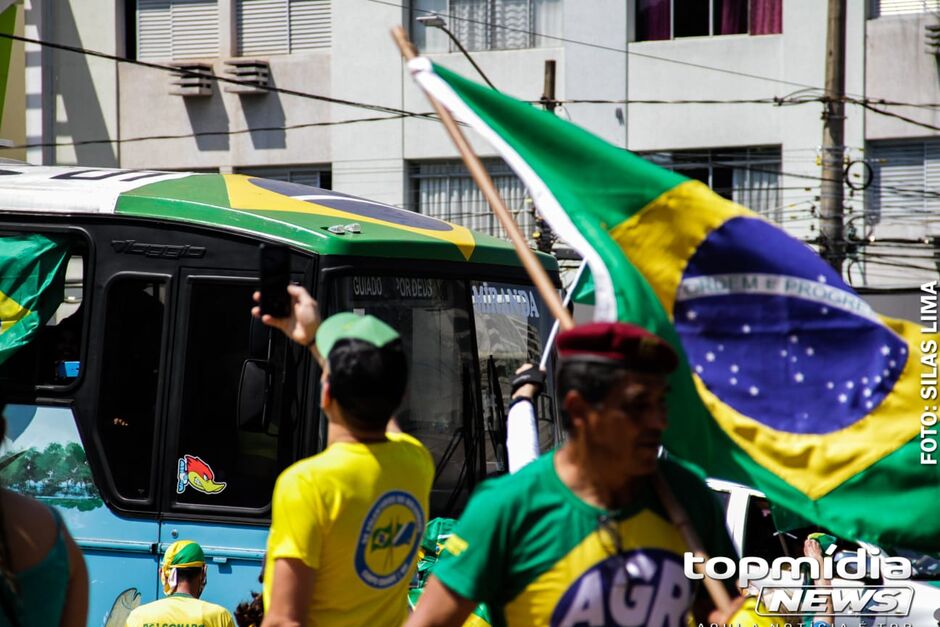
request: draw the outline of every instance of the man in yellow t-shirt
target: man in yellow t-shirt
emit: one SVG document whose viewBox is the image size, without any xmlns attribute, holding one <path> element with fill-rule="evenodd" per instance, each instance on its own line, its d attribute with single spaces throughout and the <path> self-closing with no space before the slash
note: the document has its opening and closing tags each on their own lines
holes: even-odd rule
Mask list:
<svg viewBox="0 0 940 627">
<path fill-rule="evenodd" d="M 400 337 L 391 327 L 374 317 L 341 312 L 321 323 L 316 303 L 300 286 L 289 286 L 292 302 L 290 316 L 276 319 L 252 310 L 265 323 L 283 330 L 291 339 L 309 347 L 322 366 L 321 407 L 329 420 L 328 447 L 319 454 L 296 463 L 283 472 L 276 483 L 272 504 L 272 522 L 267 548 L 264 584 L 265 627 L 302 624 L 306 626 L 401 625 L 407 617 L 407 587 L 415 569 L 417 552 L 427 518 L 429 493 L 435 470 L 431 455 L 417 440 L 399 431 L 392 418 L 404 395 L 407 381 L 407 367 Z"/>
<path fill-rule="evenodd" d="M 188 625 L 202 627 L 235 627 L 231 614 L 223 607 L 199 599 L 206 585 L 205 557 L 200 545 L 191 541 L 182 540 L 174 543 L 169 547 L 161 564 L 160 576 L 166 598 L 142 605 L 134 609 L 127 618 L 126 627 L 144 627 L 170 625 Z"/>
</svg>

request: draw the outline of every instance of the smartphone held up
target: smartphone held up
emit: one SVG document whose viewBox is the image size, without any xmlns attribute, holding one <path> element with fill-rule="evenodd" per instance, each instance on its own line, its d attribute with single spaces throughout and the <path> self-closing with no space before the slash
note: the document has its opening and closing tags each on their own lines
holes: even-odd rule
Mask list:
<svg viewBox="0 0 940 627">
<path fill-rule="evenodd" d="M 289 250 L 286 246 L 274 244 L 260 244 L 260 307 L 262 315 L 270 315 L 276 318 L 287 317 L 290 313 L 290 296 L 287 290 L 290 276 L 290 257 Z"/>
</svg>

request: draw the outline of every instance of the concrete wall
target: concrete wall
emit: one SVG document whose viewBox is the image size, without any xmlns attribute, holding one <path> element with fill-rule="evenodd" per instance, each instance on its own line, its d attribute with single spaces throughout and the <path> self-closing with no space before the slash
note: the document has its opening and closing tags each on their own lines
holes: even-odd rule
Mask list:
<svg viewBox="0 0 940 627">
<path fill-rule="evenodd" d="M 939 22 L 937 16 L 930 13 L 880 17 L 866 22 L 866 71 L 865 94 L 868 98 L 919 104 L 940 102 L 940 66 L 937 55 L 928 53 L 925 35 L 927 24 Z M 856 282 L 874 286 L 918 286 L 922 283 L 937 278 L 937 271 L 929 257 L 930 249 L 913 249 L 909 246 L 892 247 L 880 246 L 874 250 L 883 255 L 899 255 L 885 260 L 898 266 L 859 263 L 853 277 Z M 916 139 L 940 135 L 937 131 L 867 110 L 865 114 L 865 131 L 867 140 Z M 871 234 L 877 239 L 898 239 L 918 241 L 940 234 L 940 216 L 927 216 L 914 219 L 881 219 Z M 880 107 L 926 125 L 940 126 L 940 110 L 914 107 Z M 925 259 L 910 258 L 911 254 Z"/>
<path fill-rule="evenodd" d="M 331 161 L 330 128 L 312 126 L 287 130 L 262 131 L 257 129 L 327 122 L 330 118 L 330 105 L 322 101 L 275 93 L 242 95 L 226 92 L 224 83 L 215 83 L 210 97 L 185 97 L 169 93 L 173 76 L 167 72 L 123 63 L 120 68 L 120 112 L 121 134 L 125 141 L 122 146 L 121 166 L 131 168 L 194 169 L 310 164 L 326 164 Z M 264 57 L 270 64 L 272 85 L 320 95 L 329 95 L 331 68 L 329 52 L 311 52 L 303 54 Z M 183 135 L 189 137 L 132 142 L 128 139 L 155 135 Z M 215 74 L 224 75 L 224 60 L 211 60 Z"/>
<path fill-rule="evenodd" d="M 866 55 L 867 59 L 865 92 L 869 98 L 914 103 L 940 103 L 940 58 L 927 52 L 925 34 L 927 24 L 938 24 L 938 17 L 930 13 L 882 17 L 867 21 Z M 866 115 L 866 133 L 869 140 L 934 136 L 939 132 L 869 111 Z M 933 126 L 940 126 L 940 108 L 884 107 L 885 109 Z"/>
<path fill-rule="evenodd" d="M 398 7 L 355 0 L 351 2 L 333 0 L 333 43 L 331 95 L 341 99 L 402 109 L 403 105 L 401 56 L 390 35 L 391 28 L 395 25 L 407 23 L 404 10 Z M 361 122 L 333 127 L 331 131 L 333 144 L 332 164 L 334 189 L 399 206 L 404 203 L 403 124 L 400 118 L 387 121 Z M 333 105 L 330 112 L 333 120 L 343 120 L 395 116 L 393 114 L 342 105 Z"/>
<path fill-rule="evenodd" d="M 53 100 L 44 94 L 44 105 L 53 107 L 53 140 L 63 143 L 115 139 L 118 135 L 118 103 L 117 64 L 112 61 L 66 51 L 51 51 Z M 78 3 L 54 1 L 46 5 L 52 8 L 51 23 L 46 25 L 45 38 L 58 43 L 91 49 L 110 54 L 117 54 L 119 36 L 124 30 L 117 24 L 116 0 L 82 0 Z M 119 148 L 116 143 L 98 143 L 56 147 L 53 158 L 56 163 L 114 167 L 120 163 Z"/>
<path fill-rule="evenodd" d="M 22 146 L 26 141 L 25 63 L 23 42 L 13 41 L 11 45 L 10 65 L 6 69 L 8 73 L 5 97 L 3 103 L 2 117 L 0 117 L 0 138 L 17 146 Z M 0 158 L 26 160 L 26 150 L 22 148 L 0 149 Z M 19 35 L 24 34 L 24 11 L 22 6 L 14 6 L 11 10 L 16 10 L 16 23 L 14 32 Z"/>
<path fill-rule="evenodd" d="M 569 0 L 564 8 L 563 26 L 565 62 L 564 75 L 564 95 L 558 98 L 601 100 L 625 100 L 627 96 L 628 57 L 625 53 L 627 38 L 627 3 L 622 0 L 596 0 L 589 5 Z M 566 104 L 559 114 L 618 146 L 627 147 L 626 107 L 621 104 Z"/>
</svg>

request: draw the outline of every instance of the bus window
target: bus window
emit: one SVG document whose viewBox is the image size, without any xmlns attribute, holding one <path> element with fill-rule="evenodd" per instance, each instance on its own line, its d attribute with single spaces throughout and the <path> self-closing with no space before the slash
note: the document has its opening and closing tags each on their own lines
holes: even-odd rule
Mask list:
<svg viewBox="0 0 940 627">
<path fill-rule="evenodd" d="M 332 290 L 329 313 L 344 311 L 373 315 L 386 322 L 401 334 L 409 370 L 409 381 L 406 397 L 398 414 L 398 419 L 402 429 L 420 439 L 431 452 L 440 469 L 432 491 L 431 503 L 432 515 L 438 515 L 454 508 L 461 497 L 462 481 L 476 477 L 478 472 L 466 465 L 475 463 L 476 455 L 466 456 L 465 452 L 481 445 L 475 437 L 465 441 L 465 421 L 471 418 L 475 401 L 470 321 L 466 281 L 407 277 L 353 276 L 337 279 Z"/>
<path fill-rule="evenodd" d="M 80 371 L 82 339 L 84 324 L 84 309 L 82 305 L 84 286 L 84 261 L 83 250 L 73 242 L 68 245 L 67 259 L 56 282 L 60 281 L 62 297 L 56 310 L 30 343 L 22 347 L 0 366 L 0 383 L 6 386 L 20 387 L 49 386 L 67 386 L 77 380 Z M 57 295 L 61 292 L 53 291 Z"/>
<path fill-rule="evenodd" d="M 481 368 L 481 378 L 484 395 L 483 410 L 485 423 L 488 429 L 500 426 L 498 400 L 491 397 L 494 391 L 502 398 L 502 408 L 508 407 L 512 379 L 517 368 L 525 363 L 539 364 L 545 340 L 554 321 L 533 287 L 502 283 L 473 281 L 471 285 L 477 345 Z M 539 424 L 540 449 L 544 451 L 554 446 L 554 429 Z M 492 466 L 493 460 L 488 447 L 488 464 Z M 495 386 L 491 385 L 490 378 L 493 373 L 496 378 Z"/>
<path fill-rule="evenodd" d="M 195 280 L 191 282 L 187 332 L 184 377 L 180 410 L 178 414 L 178 439 L 173 459 L 175 502 L 179 504 L 213 505 L 257 509 L 269 505 L 278 469 L 278 423 L 266 423 L 263 419 L 242 421 L 239 416 L 239 388 L 246 363 L 266 363 L 268 347 L 272 339 L 270 330 L 254 322 L 250 314 L 254 283 L 245 281 Z M 279 333 L 273 340 L 281 341 Z"/>
<path fill-rule="evenodd" d="M 166 282 L 160 279 L 121 276 L 112 281 L 106 292 L 106 311 L 101 385 L 97 428 L 115 487 L 120 495 L 127 499 L 148 499 L 151 494 L 151 473 L 155 442 L 156 407 L 160 360 L 166 301 Z"/>
</svg>

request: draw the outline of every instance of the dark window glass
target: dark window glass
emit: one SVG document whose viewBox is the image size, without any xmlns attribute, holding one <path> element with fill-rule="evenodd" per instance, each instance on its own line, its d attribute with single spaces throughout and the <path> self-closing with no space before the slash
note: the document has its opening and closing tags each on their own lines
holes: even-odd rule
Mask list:
<svg viewBox="0 0 940 627">
<path fill-rule="evenodd" d="M 469 481 L 480 474 L 479 461 L 482 448 L 490 446 L 470 424 L 477 402 L 473 372 L 472 335 L 466 281 L 407 277 L 356 276 L 337 280 L 332 291 L 331 312 L 346 311 L 373 315 L 388 323 L 401 334 L 409 370 L 409 380 L 405 399 L 397 415 L 401 428 L 422 441 L 441 468 L 433 487 L 431 497 L 431 517 L 449 514 L 466 498 Z"/>
<path fill-rule="evenodd" d="M 673 0 L 674 20 L 674 31 L 673 35 L 675 38 L 697 36 L 709 36 L 709 0 Z"/>
<path fill-rule="evenodd" d="M 773 520 L 769 502 L 764 497 L 751 496 L 748 502 L 747 515 L 745 523 L 742 555 L 760 557 L 769 561 L 785 555 L 786 549 L 778 535 Z"/>
<path fill-rule="evenodd" d="M 716 164 L 713 166 L 711 186 L 714 191 L 723 197 L 732 200 L 734 197 L 734 168 L 728 165 L 722 164 Z"/>
<path fill-rule="evenodd" d="M 782 33 L 782 4 L 783 0 L 751 0 L 750 7 L 750 35 L 778 34 Z"/>
<path fill-rule="evenodd" d="M 722 512 L 726 515 L 730 501 L 731 493 L 724 491 L 714 491 L 713 494 L 715 495 L 721 506 Z"/>
<path fill-rule="evenodd" d="M 666 40 L 671 38 L 671 27 L 670 0 L 636 0 L 636 41 Z"/>
<path fill-rule="evenodd" d="M 269 357 L 273 341 L 283 350 L 283 340 L 250 316 L 252 284 L 197 281 L 191 285 L 181 410 L 179 414 L 179 438 L 174 461 L 176 465 L 175 486 L 178 502 L 251 508 L 261 508 L 269 504 L 278 469 L 278 423 L 270 418 L 277 413 L 271 410 L 273 371 Z M 244 390 L 243 398 L 259 411 L 239 409 L 239 390 Z"/>
<path fill-rule="evenodd" d="M 748 0 L 714 0 L 713 13 L 713 35 L 747 34 L 748 30 Z"/>
<path fill-rule="evenodd" d="M 107 295 L 102 372 L 98 418 L 98 432 L 116 489 L 121 496 L 131 499 L 144 499 L 150 496 L 151 472 L 155 436 L 156 408 L 161 348 L 166 298 L 166 283 L 140 278 L 121 278 L 114 281 L 107 290 Z"/>
</svg>

